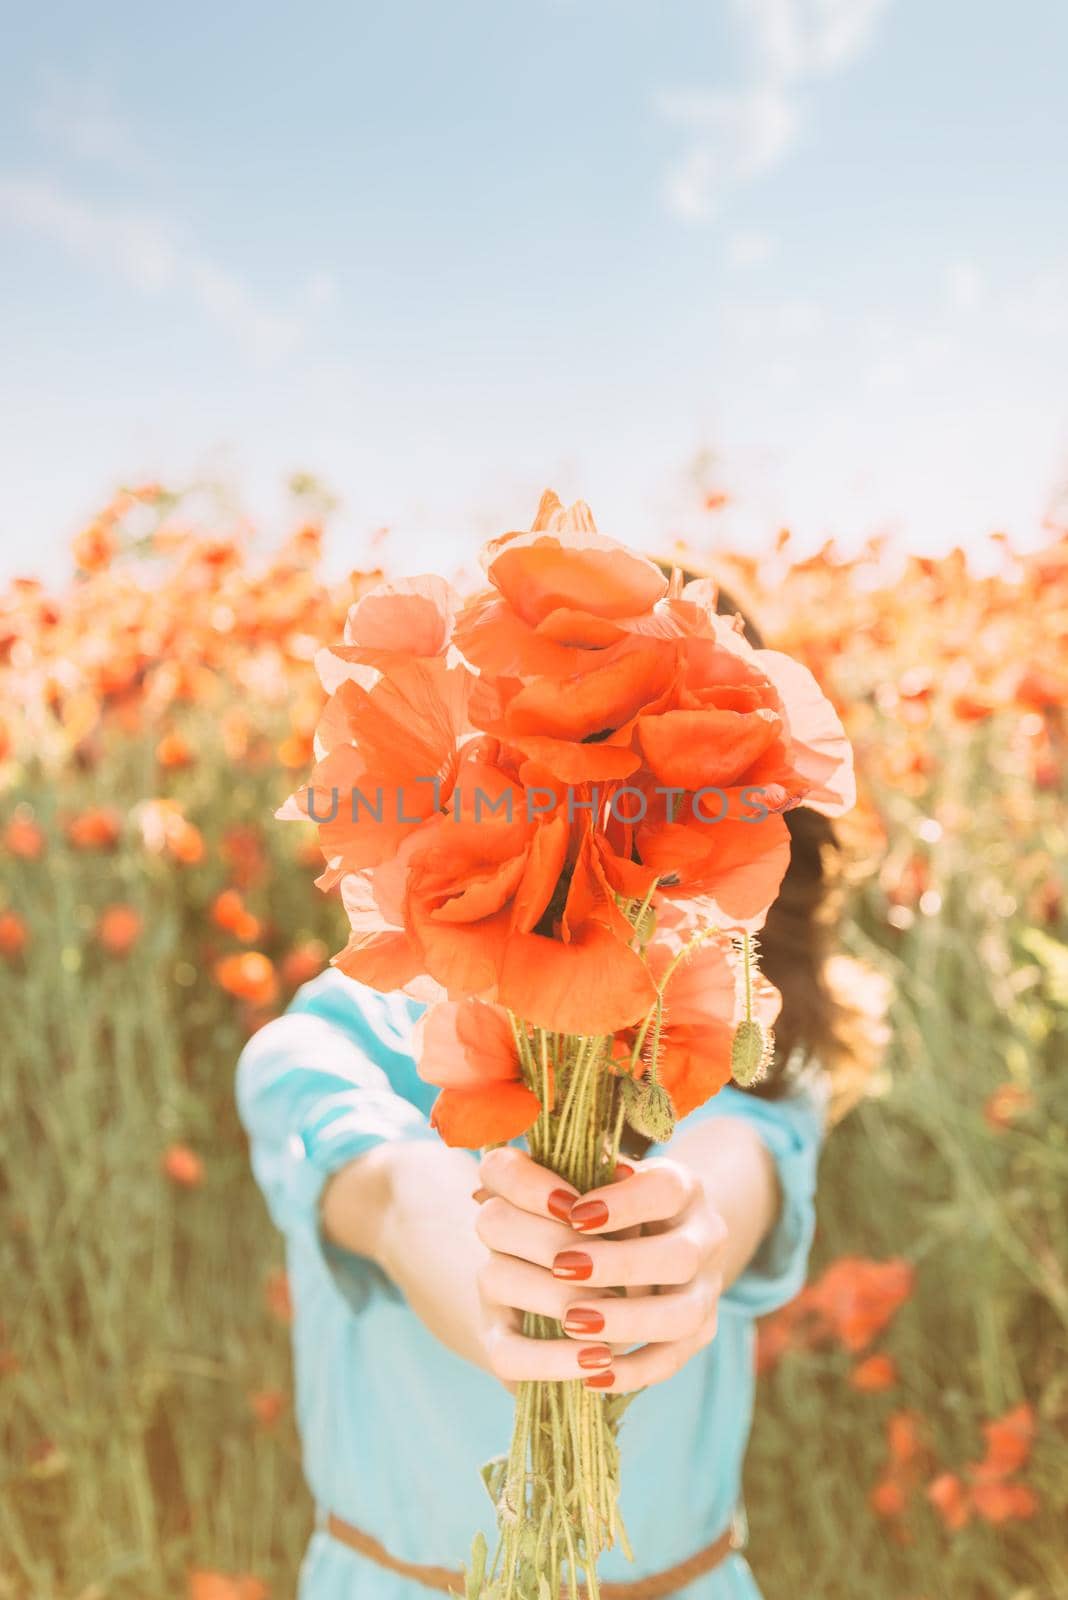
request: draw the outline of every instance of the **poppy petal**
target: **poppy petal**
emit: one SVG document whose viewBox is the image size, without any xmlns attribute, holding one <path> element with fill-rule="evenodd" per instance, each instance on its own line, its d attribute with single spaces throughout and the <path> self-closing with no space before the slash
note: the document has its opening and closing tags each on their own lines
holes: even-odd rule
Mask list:
<svg viewBox="0 0 1068 1600">
<path fill-rule="evenodd" d="M 582 650 L 543 635 L 516 613 L 508 602 L 492 590 L 471 599 L 459 614 L 454 628 L 454 643 L 470 663 L 491 678 L 522 678 L 534 676 L 565 677 L 580 671 L 585 657 Z"/>
<path fill-rule="evenodd" d="M 774 650 L 757 651 L 760 664 L 776 687 L 785 707 L 791 743 L 791 764 L 810 787 L 803 803 L 808 807 L 829 816 L 840 816 L 856 803 L 856 789 L 852 748 L 839 717 L 809 669 L 790 657 Z"/>
<path fill-rule="evenodd" d="M 692 791 L 737 784 L 774 740 L 781 727 L 780 719 L 771 710 L 761 709 L 750 712 L 713 708 L 698 710 L 672 710 L 638 719 L 638 735 L 645 759 L 660 783 Z"/>
<path fill-rule="evenodd" d="M 509 939 L 502 964 L 498 1000 L 527 1022 L 559 1032 L 581 1035 L 612 1034 L 644 1017 L 655 999 L 655 986 L 648 968 L 638 955 L 606 929 L 594 923 L 581 930 L 568 945 L 538 934 L 515 934 Z"/>
<path fill-rule="evenodd" d="M 681 893 L 710 895 L 709 920 L 721 921 L 725 926 L 759 927 L 778 892 L 790 860 L 790 834 L 781 816 L 774 814 L 753 823 L 728 818 L 716 823 L 658 822 L 638 828 L 639 851 L 644 862 L 656 870 L 666 891 L 670 895 L 674 879 Z"/>
<path fill-rule="evenodd" d="M 524 686 L 509 702 L 505 719 L 509 735 L 546 735 L 558 738 L 581 740 L 619 727 L 660 693 L 673 670 L 673 662 L 659 649 L 636 647 L 602 656 L 594 668 L 563 681 L 537 680 Z"/>
<path fill-rule="evenodd" d="M 535 625 L 561 607 L 584 611 L 601 618 L 625 618 L 649 610 L 667 591 L 667 580 L 655 563 L 588 528 L 559 534 L 539 531 L 509 534 L 485 547 L 482 559 L 488 578 L 522 618 Z"/>
<path fill-rule="evenodd" d="M 525 1132 L 537 1118 L 541 1108 L 539 1098 L 525 1085 L 518 1082 L 485 1084 L 472 1089 L 446 1087 L 438 1096 L 431 1111 L 431 1122 L 447 1145 L 469 1149 L 478 1149 L 490 1144 L 505 1142 Z"/>
<path fill-rule="evenodd" d="M 685 1117 L 715 1095 L 730 1080 L 733 1027 L 721 1019 L 709 1018 L 699 1027 L 669 1028 L 662 1038 L 659 1073 L 661 1081 L 668 1091 L 677 1119 Z"/>
<path fill-rule="evenodd" d="M 345 662 L 364 662 L 385 668 L 397 660 L 442 655 L 448 646 L 453 622 L 460 606 L 460 597 L 450 584 L 440 576 L 429 574 L 384 582 L 366 593 L 350 608 L 345 629 L 345 645 L 337 650 L 338 657 Z"/>
<path fill-rule="evenodd" d="M 641 764 L 639 757 L 628 748 L 608 742 L 586 743 L 535 735 L 514 735 L 513 740 L 515 747 L 531 760 L 537 762 L 562 783 L 574 786 L 590 783 L 597 784 L 623 780 L 634 774 Z"/>
<path fill-rule="evenodd" d="M 417 1023 L 413 1038 L 413 1049 L 420 1078 L 443 1087 L 470 1088 L 520 1079 L 520 1067 L 516 1045 L 507 1014 L 501 1007 L 469 997 L 459 1001 L 446 1001 L 431 1007 Z"/>
<path fill-rule="evenodd" d="M 569 840 L 569 830 L 566 818 L 560 812 L 537 827 L 529 850 L 523 875 L 514 895 L 512 909 L 512 925 L 518 932 L 529 932 L 535 927 L 552 899 L 565 864 Z"/>
</svg>

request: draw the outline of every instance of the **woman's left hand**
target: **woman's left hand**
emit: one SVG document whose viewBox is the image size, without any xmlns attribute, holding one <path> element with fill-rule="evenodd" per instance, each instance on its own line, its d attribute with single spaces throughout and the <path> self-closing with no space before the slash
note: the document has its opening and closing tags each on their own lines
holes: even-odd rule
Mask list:
<svg viewBox="0 0 1068 1600">
<path fill-rule="evenodd" d="M 478 1234 L 492 1253 L 479 1281 L 491 1325 L 486 1339 L 492 1367 L 505 1382 L 579 1375 L 565 1355 L 566 1340 L 544 1341 L 523 1336 L 520 1312 L 531 1311 L 560 1320 L 568 1340 L 611 1349 L 611 1364 L 584 1377 L 588 1387 L 623 1392 L 649 1386 L 670 1377 L 714 1338 L 728 1247 L 728 1228 L 696 1174 L 682 1162 L 659 1158 L 618 1167 L 616 1181 L 581 1196 L 568 1194 L 557 1176 L 514 1147 L 500 1147 L 484 1156 L 479 1172 L 486 1199 L 479 1216 Z"/>
</svg>

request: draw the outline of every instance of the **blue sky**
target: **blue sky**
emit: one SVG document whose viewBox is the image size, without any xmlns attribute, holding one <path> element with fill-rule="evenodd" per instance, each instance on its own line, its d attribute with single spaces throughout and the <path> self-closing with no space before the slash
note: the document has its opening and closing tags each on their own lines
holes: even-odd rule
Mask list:
<svg viewBox="0 0 1068 1600">
<path fill-rule="evenodd" d="M 68 538 L 119 480 L 222 481 L 269 524 L 290 471 L 317 472 L 342 500 L 332 554 L 339 566 L 359 563 L 372 530 L 389 523 L 404 565 L 451 565 L 488 533 L 527 522 L 543 483 L 590 500 L 603 528 L 638 543 L 678 533 L 751 547 L 787 521 L 807 547 L 834 533 L 848 545 L 883 527 L 912 548 L 936 550 L 1004 527 L 1029 540 L 1068 479 L 1067 9 L 1060 0 L 718 0 L 444 0 L 166 7 L 66 0 L 10 17 L 0 71 L 0 567 L 58 570 Z M 733 504 L 710 525 L 698 508 L 704 488 L 726 489 Z"/>
</svg>

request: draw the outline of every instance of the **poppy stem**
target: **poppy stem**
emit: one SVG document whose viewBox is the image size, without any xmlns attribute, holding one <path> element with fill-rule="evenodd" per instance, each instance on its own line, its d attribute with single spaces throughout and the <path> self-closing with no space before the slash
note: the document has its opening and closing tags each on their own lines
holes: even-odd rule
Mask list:
<svg viewBox="0 0 1068 1600">
<path fill-rule="evenodd" d="M 577 1380 L 561 1384 L 524 1382 L 517 1387 L 514 1432 L 497 1491 L 499 1537 L 492 1563 L 483 1563 L 471 1585 L 480 1600 L 579 1600 L 580 1580 L 587 1600 L 598 1600 L 597 1561 L 617 1537 L 626 1548 L 626 1535 L 618 1516 L 618 1451 L 615 1436 L 622 1410 L 620 1399 L 595 1392 Z M 518 1017 L 511 1020 L 524 1075 L 530 1086 L 540 1090 L 542 1110 L 528 1134 L 531 1156 L 583 1192 L 605 1181 L 605 1170 L 613 1172 L 623 1129 L 622 1099 L 617 1078 L 607 1070 L 609 1040 L 598 1036 L 569 1037 L 527 1027 Z M 555 1319 L 527 1313 L 522 1328 L 527 1337 L 560 1339 L 563 1330 Z"/>
</svg>

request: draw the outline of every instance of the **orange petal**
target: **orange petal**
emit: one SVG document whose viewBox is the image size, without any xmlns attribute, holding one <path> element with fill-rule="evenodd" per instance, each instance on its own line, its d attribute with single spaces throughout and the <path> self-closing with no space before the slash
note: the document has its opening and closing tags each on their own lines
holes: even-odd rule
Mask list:
<svg viewBox="0 0 1068 1600">
<path fill-rule="evenodd" d="M 413 852 L 409 886 L 411 900 L 422 907 L 426 915 L 439 922 L 472 924 L 495 914 L 509 901 L 524 876 L 531 832 L 524 820 L 494 823 L 482 818 L 479 822 L 457 823 L 447 821 L 433 829 L 433 842 Z"/>
<path fill-rule="evenodd" d="M 431 1007 L 416 1025 L 413 1046 L 419 1074 L 425 1081 L 452 1088 L 473 1088 L 488 1083 L 518 1080 L 520 1076 L 518 1053 L 508 1016 L 503 1008 L 471 997 L 458 1001 L 445 1001 Z"/>
<path fill-rule="evenodd" d="M 460 597 L 446 580 L 433 574 L 385 582 L 365 594 L 350 608 L 345 630 L 345 646 L 338 649 L 337 654 L 345 661 L 362 661 L 385 668 L 398 658 L 440 656 L 448 646 L 453 621 L 460 605 Z"/>
<path fill-rule="evenodd" d="M 348 976 L 382 993 L 388 993 L 405 987 L 425 971 L 422 954 L 403 931 L 385 931 L 377 934 L 352 934 L 345 948 L 332 958 L 332 964 Z"/>
<path fill-rule="evenodd" d="M 559 607 L 543 618 L 536 628 L 539 637 L 552 639 L 561 644 L 585 650 L 605 648 L 620 641 L 627 631 L 622 622 L 592 615 L 588 611 L 571 607 Z"/>
<path fill-rule="evenodd" d="M 500 863 L 474 870 L 461 886 L 433 911 L 434 921 L 446 923 L 475 924 L 495 914 L 510 901 L 522 882 L 527 864 L 527 851 L 522 851 Z"/>
<path fill-rule="evenodd" d="M 852 748 L 837 714 L 810 671 L 792 658 L 776 651 L 762 650 L 755 653 L 760 665 L 774 684 L 783 702 L 791 743 L 791 763 L 810 788 L 804 802 L 807 807 L 837 817 L 852 808 L 857 800 Z"/>
<path fill-rule="evenodd" d="M 594 838 L 606 881 L 613 891 L 624 898 L 643 900 L 654 882 L 656 874 L 651 868 L 619 853 L 604 834 L 598 833 Z"/>
<path fill-rule="evenodd" d="M 597 837 L 588 824 L 583 830 L 568 889 L 560 926 L 561 937 L 569 943 L 575 929 L 580 929 L 584 923 L 594 920 L 611 929 L 624 944 L 629 943 L 634 931 L 617 904 L 615 893 L 607 879 L 601 854 L 597 846 Z"/>
<path fill-rule="evenodd" d="M 504 736 L 535 735 L 580 740 L 618 728 L 660 693 L 674 671 L 671 656 L 656 648 L 636 647 L 599 658 L 597 666 L 564 681 L 538 680 L 524 686 L 506 707 Z"/>
<path fill-rule="evenodd" d="M 286 819 L 297 817 L 317 823 L 320 848 L 331 863 L 341 862 L 345 870 L 355 871 L 378 864 L 394 856 L 407 836 L 435 812 L 433 784 L 393 782 L 368 765 L 360 751 L 345 743 L 328 753 L 314 769 L 309 785 L 296 793 L 283 809 Z"/>
<path fill-rule="evenodd" d="M 421 952 L 425 971 L 455 997 L 467 994 L 483 995 L 495 990 L 508 938 L 508 911 L 504 910 L 492 917 L 471 925 L 438 922 L 413 900 L 410 915 L 413 937 Z"/>
<path fill-rule="evenodd" d="M 542 493 L 532 526 L 532 531 L 550 530 L 560 532 L 583 530 L 595 532 L 596 526 L 592 512 L 585 501 L 575 501 L 570 508 L 565 508 L 555 491 L 546 488 Z"/>
<path fill-rule="evenodd" d="M 527 799 L 523 785 L 514 782 L 498 765 L 472 754 L 461 761 L 450 803 L 450 821 L 454 826 L 474 823 L 494 825 L 521 824 L 528 820 L 526 811 Z M 450 837 L 457 837 L 450 829 Z"/>
<path fill-rule="evenodd" d="M 790 836 L 783 818 L 772 814 L 760 822 L 748 823 L 729 819 L 716 823 L 658 823 L 638 829 L 639 850 L 643 861 L 657 871 L 667 894 L 676 886 L 685 894 L 708 894 L 714 902 L 709 908 L 709 920 L 733 926 L 759 926 L 778 892 L 790 860 Z"/>
<path fill-rule="evenodd" d="M 552 899 L 565 864 L 569 840 L 569 829 L 566 817 L 560 813 L 536 827 L 527 858 L 522 879 L 514 895 L 512 907 L 512 925 L 518 932 L 530 932 L 537 924 Z"/>
<path fill-rule="evenodd" d="M 346 699 L 357 743 L 369 766 L 379 770 L 385 783 L 391 776 L 439 778 L 445 786 L 454 776 L 458 738 L 465 729 L 467 701 L 474 680 L 465 667 L 447 667 L 442 659 L 408 661 L 368 692 L 355 683 L 345 683 L 337 693 Z"/>
<path fill-rule="evenodd" d="M 661 1038 L 660 1077 L 670 1096 L 677 1117 L 681 1119 L 715 1095 L 730 1080 L 733 1027 L 721 1020 L 709 1018 L 701 1027 L 676 1027 L 669 1024 Z"/>
<path fill-rule="evenodd" d="M 442 1090 L 432 1108 L 431 1121 L 447 1145 L 475 1149 L 514 1138 L 527 1130 L 536 1119 L 540 1110 L 540 1103 L 536 1095 L 521 1082 L 487 1084 L 469 1089 L 449 1087 Z"/>
<path fill-rule="evenodd" d="M 531 760 L 537 762 L 564 785 L 600 784 L 624 780 L 634 774 L 641 764 L 640 757 L 628 748 L 608 742 L 587 743 L 535 735 L 512 735 L 512 741 L 516 748 Z"/>
<path fill-rule="evenodd" d="M 567 944 L 538 934 L 516 934 L 509 939 L 502 964 L 498 1000 L 529 1023 L 561 1032 L 581 1035 L 612 1034 L 644 1017 L 655 999 L 655 987 L 648 969 L 639 956 L 603 927 L 592 923 Z"/>
<path fill-rule="evenodd" d="M 780 719 L 771 711 L 762 709 L 747 713 L 714 708 L 698 710 L 673 710 L 638 720 L 638 735 L 645 758 L 660 783 L 697 791 L 706 786 L 723 787 L 740 783 L 754 762 L 772 743 L 780 729 Z"/>
<path fill-rule="evenodd" d="M 482 558 L 488 577 L 523 619 L 535 625 L 562 606 L 606 618 L 625 618 L 647 611 L 667 592 L 667 581 L 660 569 L 652 562 L 588 528 L 558 533 L 536 531 L 509 534 L 485 547 Z"/>
<path fill-rule="evenodd" d="M 534 676 L 565 677 L 580 671 L 584 661 L 584 651 L 542 634 L 516 614 L 511 605 L 493 590 L 471 599 L 458 616 L 454 631 L 454 642 L 466 658 L 482 673 L 494 678 L 522 678 Z"/>
<path fill-rule="evenodd" d="M 699 945 L 679 962 L 668 981 L 666 997 L 670 1010 L 670 1023 L 699 1026 L 706 1021 L 717 1019 L 731 1026 L 736 1021 L 738 983 L 728 934 L 722 938 Z M 669 939 L 660 937 L 660 921 L 671 912 L 669 904 L 663 910 L 657 909 L 658 927 L 647 953 L 650 967 L 660 981 L 668 967 L 688 941 L 686 936 Z"/>
<path fill-rule="evenodd" d="M 995 1524 L 1000 1524 L 1013 1519 L 1028 1519 L 1034 1516 L 1039 1508 L 1038 1496 L 1030 1486 L 1020 1482 L 1008 1483 L 974 1483 L 971 1492 L 973 1505 L 978 1513 L 985 1521 Z"/>
<path fill-rule="evenodd" d="M 1026 1462 L 1030 1454 L 1035 1431 L 1034 1409 L 1024 1403 L 982 1427 L 987 1445 L 984 1460 L 972 1469 L 974 1481 L 993 1481 L 1019 1470 Z"/>
</svg>

